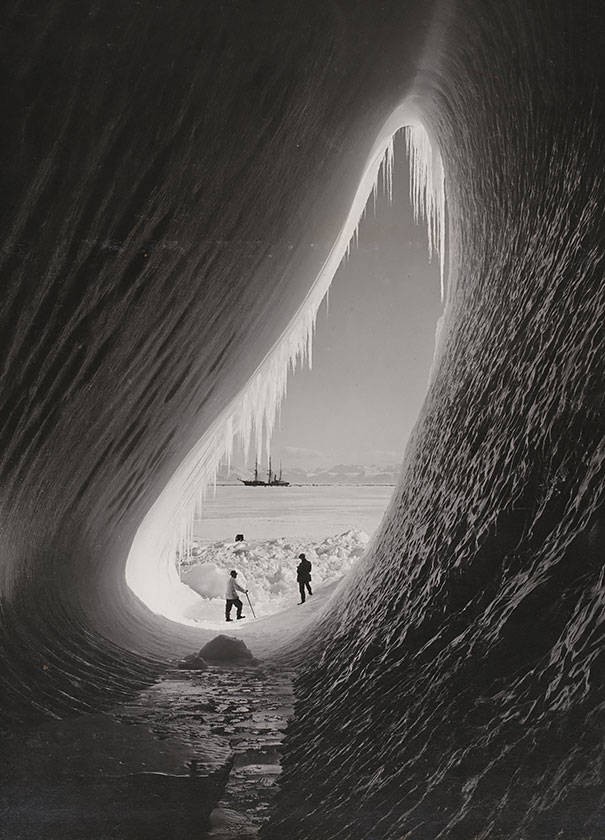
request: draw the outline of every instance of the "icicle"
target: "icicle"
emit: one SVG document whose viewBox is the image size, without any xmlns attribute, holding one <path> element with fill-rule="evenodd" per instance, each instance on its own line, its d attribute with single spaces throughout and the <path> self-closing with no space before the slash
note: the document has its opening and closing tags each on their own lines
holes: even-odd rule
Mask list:
<svg viewBox="0 0 605 840">
<path fill-rule="evenodd" d="M 429 257 L 431 260 L 435 252 L 439 254 L 440 268 L 441 300 L 445 302 L 445 185 L 443 167 L 439 153 L 434 150 L 424 127 L 418 123 L 405 127 L 406 145 L 410 168 L 410 197 L 415 221 L 425 220 L 427 227 Z"/>
</svg>

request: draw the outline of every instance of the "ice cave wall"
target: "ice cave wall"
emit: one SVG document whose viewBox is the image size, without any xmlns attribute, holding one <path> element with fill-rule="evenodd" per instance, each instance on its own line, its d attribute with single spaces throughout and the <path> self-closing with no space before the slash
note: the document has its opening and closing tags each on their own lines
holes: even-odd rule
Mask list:
<svg viewBox="0 0 605 840">
<path fill-rule="evenodd" d="M 108 693 L 146 677 L 155 664 L 146 657 L 173 655 L 180 641 L 195 644 L 191 635 L 156 618 L 133 597 L 125 584 L 124 567 L 137 527 L 185 455 L 249 378 L 297 309 L 326 257 L 347 212 L 378 128 L 409 89 L 415 61 L 425 41 L 431 5 L 391 3 L 381 9 L 310 2 L 302 21 L 298 2 L 266 2 L 259 5 L 158 2 L 151 7 L 112 2 L 100 4 L 55 0 L 41 8 L 10 2 L 6 12 L 7 47 L 4 117 L 8 149 L 3 162 L 4 217 L 0 453 L 0 521 L 4 712 L 9 718 L 86 708 Z"/>
<path fill-rule="evenodd" d="M 438 369 L 406 457 L 403 477 L 373 548 L 336 599 L 307 650 L 309 666 L 297 684 L 297 715 L 287 737 L 280 808 L 262 835 L 267 838 L 379 838 L 421 840 L 440 838 L 598 838 L 602 831 L 604 549 L 605 513 L 603 352 L 605 345 L 603 114 L 602 84 L 603 14 L 597 5 L 512 2 L 460 2 L 449 7 L 438 56 L 418 79 L 417 92 L 444 159 L 454 295 Z"/>
<path fill-rule="evenodd" d="M 153 673 L 156 659 L 194 636 L 168 629 L 130 596 L 123 577 L 126 558 L 138 524 L 186 453 L 252 373 L 301 303 L 350 205 L 363 164 L 381 123 L 406 96 L 413 95 L 443 155 L 449 211 L 448 239 L 454 294 L 442 356 L 387 522 L 364 566 L 316 633 L 312 672 L 300 679 L 296 721 L 287 737 L 282 805 L 265 834 L 277 838 L 597 837 L 599 822 L 599 633 L 602 626 L 603 476 L 603 147 L 602 10 L 596 2 L 461 0 L 455 3 L 308 3 L 302 20 L 299 3 L 232 4 L 157 3 L 150 7 L 56 1 L 30 15 L 21 3 L 10 4 L 4 193 L 9 199 L 3 251 L 1 481 L 3 714 L 5 719 L 90 708 L 109 693 L 127 690 Z"/>
</svg>

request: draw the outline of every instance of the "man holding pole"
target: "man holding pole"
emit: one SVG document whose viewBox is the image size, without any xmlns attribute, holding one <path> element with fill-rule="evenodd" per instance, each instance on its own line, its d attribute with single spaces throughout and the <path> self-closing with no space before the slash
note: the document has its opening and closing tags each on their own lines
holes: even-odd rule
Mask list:
<svg viewBox="0 0 605 840">
<path fill-rule="evenodd" d="M 227 583 L 226 596 L 226 607 L 225 611 L 226 621 L 232 621 L 230 616 L 232 607 L 235 606 L 237 611 L 236 617 L 238 621 L 246 617 L 242 613 L 243 604 L 238 595 L 238 591 L 242 592 L 247 595 L 248 591 L 242 587 L 236 582 L 237 572 L 236 570 L 232 570 Z"/>
</svg>

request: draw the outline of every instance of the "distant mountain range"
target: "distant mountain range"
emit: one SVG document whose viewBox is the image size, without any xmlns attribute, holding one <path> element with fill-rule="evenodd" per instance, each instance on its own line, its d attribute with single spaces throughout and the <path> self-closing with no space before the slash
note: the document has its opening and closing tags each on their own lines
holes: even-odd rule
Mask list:
<svg viewBox="0 0 605 840">
<path fill-rule="evenodd" d="M 333 484 L 346 485 L 393 485 L 397 483 L 402 465 L 390 465 L 386 466 L 339 464 L 328 468 L 307 470 L 299 466 L 294 466 L 290 469 L 283 468 L 283 478 L 294 485 L 301 484 L 329 485 Z M 251 477 L 253 470 L 244 467 L 232 466 L 230 470 L 225 467 L 221 468 L 217 476 L 217 484 L 239 484 L 238 479 L 246 479 Z"/>
</svg>

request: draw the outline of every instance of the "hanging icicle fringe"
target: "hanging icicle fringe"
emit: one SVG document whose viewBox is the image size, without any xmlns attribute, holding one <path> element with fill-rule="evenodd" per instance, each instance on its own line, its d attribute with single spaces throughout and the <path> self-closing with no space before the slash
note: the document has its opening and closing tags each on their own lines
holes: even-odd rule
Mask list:
<svg viewBox="0 0 605 840">
<path fill-rule="evenodd" d="M 276 419 L 285 394 L 288 375 L 300 366 L 312 366 L 312 343 L 318 311 L 341 261 L 349 255 L 352 241 L 356 244 L 360 220 L 371 196 L 375 205 L 379 182 L 391 202 L 393 197 L 394 135 L 399 129 L 404 128 L 410 171 L 410 197 L 416 221 L 424 220 L 427 224 L 429 257 L 439 254 L 442 300 L 446 300 L 445 277 L 445 190 L 443 169 L 439 152 L 434 149 L 424 128 L 419 122 L 406 120 L 407 112 L 402 107 L 385 125 L 372 151 L 348 216 L 335 243 L 300 309 L 238 397 L 223 411 L 176 472 L 139 529 L 130 553 L 127 566 L 127 580 L 131 588 L 152 610 L 179 621 L 181 610 L 174 592 L 167 597 L 165 587 L 150 579 L 149 564 L 153 558 L 163 567 L 172 583 L 171 569 L 174 565 L 174 553 L 177 546 L 182 558 L 192 539 L 194 517 L 199 517 L 208 486 L 215 486 L 218 467 L 225 457 L 230 464 L 234 440 L 239 440 L 248 461 L 252 440 L 259 458 L 268 450 Z"/>
<path fill-rule="evenodd" d="M 407 126 L 405 130 L 406 146 L 410 170 L 410 200 L 416 222 L 425 221 L 427 226 L 429 259 L 436 251 L 439 256 L 440 264 L 441 298 L 444 303 L 446 294 L 445 285 L 445 183 L 443 167 L 440 154 L 433 147 L 425 130 L 416 126 Z"/>
</svg>

